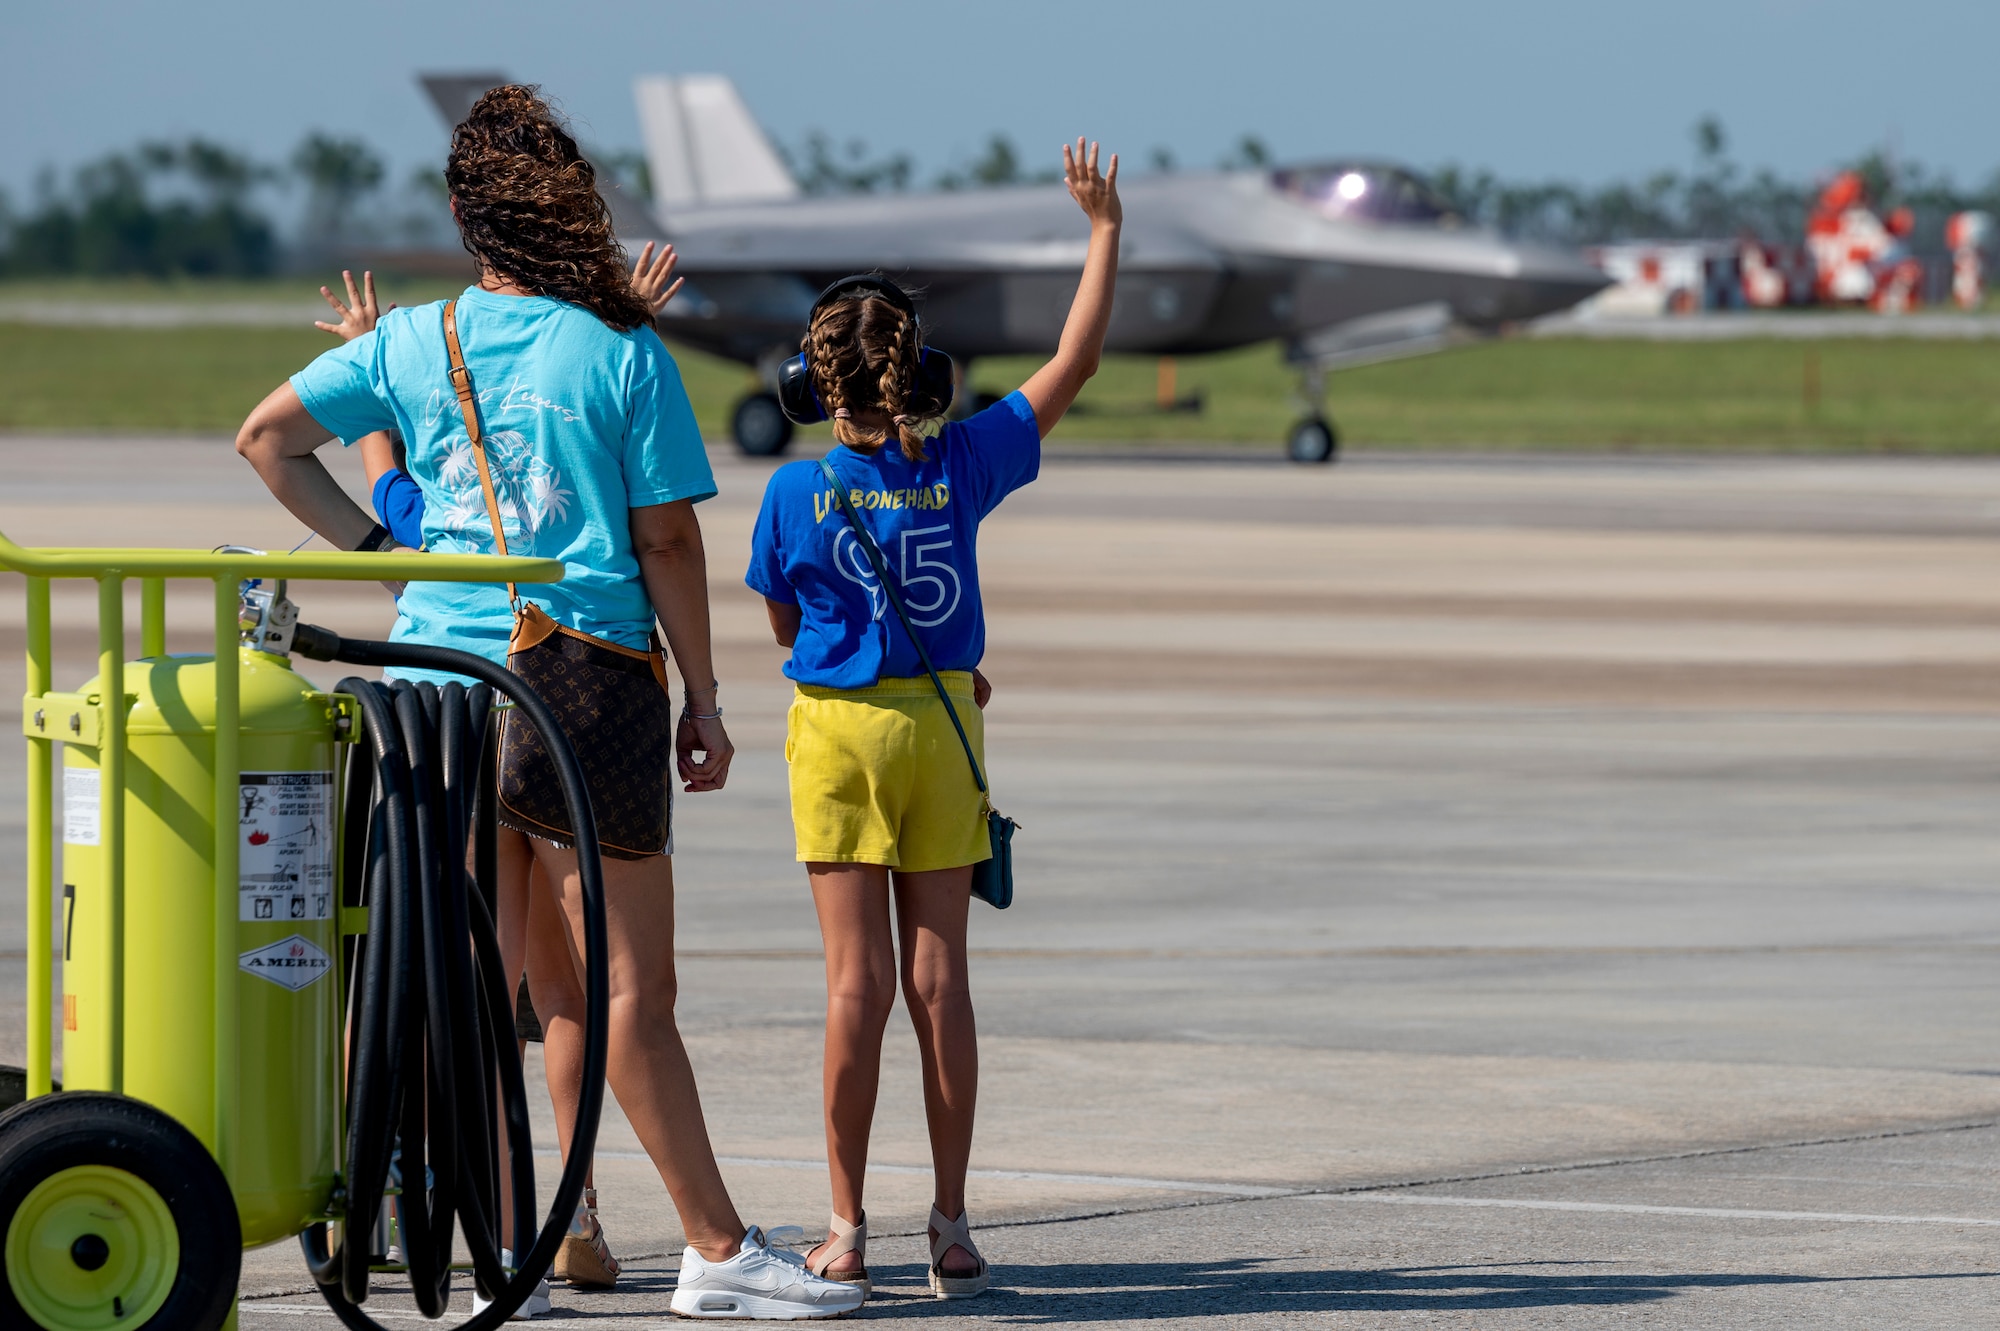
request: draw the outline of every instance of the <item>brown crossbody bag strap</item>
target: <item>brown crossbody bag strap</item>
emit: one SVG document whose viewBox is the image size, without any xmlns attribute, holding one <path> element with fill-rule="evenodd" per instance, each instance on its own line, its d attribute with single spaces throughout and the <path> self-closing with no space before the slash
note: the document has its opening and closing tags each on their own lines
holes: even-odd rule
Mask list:
<svg viewBox="0 0 2000 1331">
<path fill-rule="evenodd" d="M 642 652 L 555 622 L 534 599 L 523 600 L 512 582 L 507 587 L 515 618 L 507 655 L 507 667 L 529 684 L 555 712 L 583 768 L 603 851 L 613 857 L 640 858 L 661 853 L 669 843 L 671 826 L 669 784 L 674 747 L 674 727 L 663 654 L 655 647 Z M 552 762 L 533 728 L 513 725 L 511 712 L 502 714 L 497 773 L 501 823 L 567 845 L 570 834 L 568 814 Z M 443 324 L 453 389 L 458 399 L 498 553 L 509 553 L 481 424 L 478 401 L 456 328 L 455 300 L 444 305 Z"/>
<path fill-rule="evenodd" d="M 447 300 L 443 312 L 443 328 L 450 366 L 449 376 L 460 405 L 491 525 L 497 553 L 506 557 L 508 550 L 500 510 L 487 456 L 484 446 L 476 393 L 464 358 L 455 320 L 455 300 Z M 520 600 L 516 584 L 510 581 L 506 584 L 511 604 L 518 614 Z"/>
</svg>

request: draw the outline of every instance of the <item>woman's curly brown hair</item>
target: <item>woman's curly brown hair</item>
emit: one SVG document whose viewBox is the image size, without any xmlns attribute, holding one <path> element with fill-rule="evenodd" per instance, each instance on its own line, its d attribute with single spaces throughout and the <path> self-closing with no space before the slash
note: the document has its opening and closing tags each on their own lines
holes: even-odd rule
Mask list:
<svg viewBox="0 0 2000 1331">
<path fill-rule="evenodd" d="M 464 247 L 487 268 L 534 293 L 586 307 L 610 327 L 626 332 L 650 322 L 650 310 L 630 286 L 625 257 L 613 234 L 609 209 L 596 188 L 594 170 L 535 86 L 503 84 L 482 95 L 454 131 L 445 173 Z"/>
<path fill-rule="evenodd" d="M 869 454 L 885 445 L 892 434 L 899 438 L 904 456 L 913 463 L 925 460 L 923 418 L 912 412 L 911 395 L 916 386 L 921 352 L 920 322 L 883 297 L 855 294 L 838 299 L 821 309 L 801 344 L 821 406 L 832 419 L 835 440 Z M 874 408 L 893 417 L 890 428 L 868 429 L 842 414 L 853 410 Z"/>
</svg>

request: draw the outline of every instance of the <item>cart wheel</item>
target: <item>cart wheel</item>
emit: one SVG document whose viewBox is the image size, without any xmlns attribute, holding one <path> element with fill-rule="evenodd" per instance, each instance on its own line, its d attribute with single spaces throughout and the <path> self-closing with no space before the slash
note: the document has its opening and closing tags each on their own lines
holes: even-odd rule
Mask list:
<svg viewBox="0 0 2000 1331">
<path fill-rule="evenodd" d="M 227 1318 L 236 1294 L 241 1260 L 241 1224 L 225 1177 L 201 1143 L 175 1120 L 141 1101 L 104 1093 L 74 1092 L 38 1098 L 0 1115 L 0 1232 L 4 1232 L 5 1281 L 0 1284 L 0 1326 L 36 1326 L 55 1331 L 142 1328 L 152 1331 L 216 1331 Z"/>
</svg>

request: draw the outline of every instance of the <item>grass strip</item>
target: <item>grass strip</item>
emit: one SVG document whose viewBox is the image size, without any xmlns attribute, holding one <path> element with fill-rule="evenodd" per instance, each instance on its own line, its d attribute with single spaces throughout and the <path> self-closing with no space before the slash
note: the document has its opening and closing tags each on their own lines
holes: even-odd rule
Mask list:
<svg viewBox="0 0 2000 1331">
<path fill-rule="evenodd" d="M 1330 377 L 1328 406 L 1347 442 L 1384 447 L 1645 449 L 1968 454 L 2000 451 L 2000 341 L 1757 341 L 1674 343 L 1520 339 L 1478 343 L 1426 357 L 1348 370 Z M 265 394 L 333 343 L 317 330 L 216 327 L 157 329 L 0 325 L 0 428 L 17 432 L 87 430 L 231 433 Z M 1110 357 L 1058 434 L 1063 440 L 1236 440 L 1276 445 L 1299 412 L 1295 376 L 1273 344 L 1176 361 L 1176 391 L 1203 396 L 1201 413 L 1162 413 L 1154 407 L 1159 368 L 1154 357 Z M 675 349 L 698 419 L 710 437 L 726 436 L 732 406 L 755 382 L 744 367 L 683 348 Z M 997 394 L 1015 387 L 1042 362 L 1038 357 L 981 360 L 974 367 L 974 386 Z"/>
</svg>

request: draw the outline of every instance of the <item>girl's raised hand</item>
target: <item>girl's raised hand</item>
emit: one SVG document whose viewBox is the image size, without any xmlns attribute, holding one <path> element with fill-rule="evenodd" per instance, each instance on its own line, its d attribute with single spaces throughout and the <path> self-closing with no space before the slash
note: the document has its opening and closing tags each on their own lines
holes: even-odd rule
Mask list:
<svg viewBox="0 0 2000 1331">
<path fill-rule="evenodd" d="M 684 279 L 675 279 L 669 284 L 678 262 L 678 257 L 672 244 L 666 244 L 655 258 L 655 242 L 647 241 L 634 265 L 631 282 L 634 292 L 645 302 L 653 316 L 658 317 L 683 284 Z"/>
<path fill-rule="evenodd" d="M 379 308 L 371 271 L 364 271 L 363 290 L 358 292 L 351 271 L 343 270 L 342 275 L 348 299 L 345 305 L 324 285 L 319 292 L 339 317 L 338 323 L 315 321 L 315 326 L 324 331 L 337 334 L 346 342 L 374 329 L 383 309 Z M 386 309 L 395 309 L 393 301 Z"/>
<path fill-rule="evenodd" d="M 1116 188 L 1118 158 L 1115 153 L 1110 156 L 1107 171 L 1099 174 L 1099 143 L 1089 142 L 1086 156 L 1085 140 L 1080 136 L 1074 147 L 1066 142 L 1063 149 L 1065 183 L 1069 192 L 1093 223 L 1122 224 L 1122 207 Z"/>
</svg>

